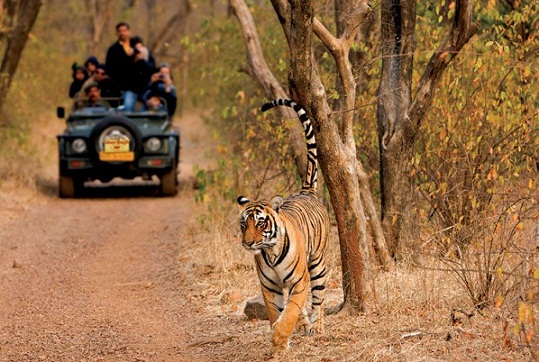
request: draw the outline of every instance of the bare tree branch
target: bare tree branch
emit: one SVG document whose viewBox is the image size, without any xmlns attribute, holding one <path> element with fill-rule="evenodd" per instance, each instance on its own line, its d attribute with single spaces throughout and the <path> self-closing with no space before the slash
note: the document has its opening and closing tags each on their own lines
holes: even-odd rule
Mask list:
<svg viewBox="0 0 539 362">
<path fill-rule="evenodd" d="M 359 30 L 359 26 L 370 12 L 370 8 L 365 0 L 360 0 L 353 6 L 354 12 L 347 17 L 347 21 L 342 34 L 339 38 L 334 37 L 324 26 L 320 21 L 314 18 L 313 23 L 314 32 L 331 53 L 336 63 L 338 73 L 344 89 L 344 113 L 342 116 L 341 129 L 341 133 L 344 142 L 348 143 L 348 147 L 351 147 L 350 142 L 354 143 L 352 128 L 354 116 L 355 100 L 355 82 L 354 77 L 349 59 L 350 48 Z"/>
<path fill-rule="evenodd" d="M 86 4 L 88 11 L 91 17 L 91 27 L 92 41 L 88 50 L 90 54 L 96 54 L 99 45 L 103 34 L 103 29 L 107 27 L 109 22 L 112 15 L 112 6 L 113 2 L 104 0 L 87 0 Z"/>
<path fill-rule="evenodd" d="M 421 78 L 415 98 L 409 109 L 409 114 L 411 122 L 417 126 L 421 121 L 430 105 L 434 96 L 434 92 L 436 85 L 440 80 L 444 70 L 450 62 L 469 41 L 479 28 L 478 24 L 472 23 L 473 8 L 471 0 L 457 0 L 455 12 L 451 30 L 445 39 L 438 48 L 431 58 Z"/>
<path fill-rule="evenodd" d="M 255 78 L 264 90 L 265 94 L 268 99 L 283 98 L 289 98 L 289 97 L 271 71 L 268 66 L 264 57 L 254 21 L 244 0 L 229 0 L 230 5 L 241 26 L 247 51 L 248 69 L 248 73 Z M 306 151 L 303 142 L 303 131 L 301 125 L 297 122 L 293 122 L 290 129 L 289 141 L 292 146 L 295 160 L 299 173 L 303 176 L 307 167 L 306 158 Z M 291 109 L 279 106 L 278 111 L 285 119 L 292 119 L 296 117 L 295 113 Z"/>
</svg>

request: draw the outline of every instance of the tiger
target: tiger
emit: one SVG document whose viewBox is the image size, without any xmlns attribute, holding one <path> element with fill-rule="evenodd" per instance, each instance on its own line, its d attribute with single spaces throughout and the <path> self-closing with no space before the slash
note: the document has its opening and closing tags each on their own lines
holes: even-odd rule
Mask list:
<svg viewBox="0 0 539 362">
<path fill-rule="evenodd" d="M 303 126 L 306 138 L 307 151 L 307 169 L 300 192 L 285 198 L 279 195 L 268 200 L 252 201 L 243 195 L 236 198 L 240 209 L 240 224 L 242 246 L 254 255 L 257 272 L 271 328 L 272 353 L 289 350 L 289 339 L 295 328 L 309 336 L 312 333 L 322 333 L 324 328 L 322 307 L 327 274 L 326 259 L 326 252 L 328 241 L 329 219 L 328 212 L 316 195 L 317 185 L 317 147 L 313 128 L 305 110 L 297 103 L 288 99 L 276 99 L 263 105 L 261 109 L 264 112 L 277 106 L 286 106 L 295 110 Z M 309 318 L 306 301 L 311 294 L 311 313 Z"/>
</svg>

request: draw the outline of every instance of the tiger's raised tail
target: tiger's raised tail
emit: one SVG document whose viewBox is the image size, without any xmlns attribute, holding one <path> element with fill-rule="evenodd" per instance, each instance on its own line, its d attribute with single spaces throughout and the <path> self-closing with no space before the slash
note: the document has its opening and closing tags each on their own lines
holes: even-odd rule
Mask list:
<svg viewBox="0 0 539 362">
<path fill-rule="evenodd" d="M 276 99 L 263 105 L 261 109 L 264 112 L 277 106 L 286 106 L 292 108 L 297 114 L 303 126 L 306 138 L 307 152 L 307 167 L 305 176 L 302 187 L 302 191 L 310 191 L 315 192 L 317 188 L 317 146 L 313 128 L 306 112 L 298 103 L 288 99 Z"/>
</svg>

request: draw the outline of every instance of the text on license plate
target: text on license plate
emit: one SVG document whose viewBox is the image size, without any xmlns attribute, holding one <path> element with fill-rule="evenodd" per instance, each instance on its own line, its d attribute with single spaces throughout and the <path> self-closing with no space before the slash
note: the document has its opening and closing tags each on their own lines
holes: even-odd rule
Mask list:
<svg viewBox="0 0 539 362">
<path fill-rule="evenodd" d="M 133 161 L 134 159 L 134 152 L 107 152 L 101 151 L 99 155 L 99 159 L 102 161 Z"/>
<path fill-rule="evenodd" d="M 106 153 L 129 152 L 130 146 L 130 142 L 129 138 L 125 137 L 110 137 L 104 140 L 104 152 Z"/>
</svg>

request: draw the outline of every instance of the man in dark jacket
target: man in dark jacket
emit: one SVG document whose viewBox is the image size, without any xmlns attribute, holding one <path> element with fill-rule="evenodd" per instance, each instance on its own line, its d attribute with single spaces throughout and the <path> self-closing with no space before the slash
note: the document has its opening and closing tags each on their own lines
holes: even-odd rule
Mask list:
<svg viewBox="0 0 539 362">
<path fill-rule="evenodd" d="M 138 36 L 133 36 L 131 39 L 131 45 L 133 48 L 135 53 L 135 57 L 133 65 L 133 73 L 132 77 L 133 81 L 133 89 L 137 94 L 139 101 L 144 102 L 143 96 L 148 87 L 151 75 L 157 70 L 154 57 L 148 49 L 143 43 L 142 39 Z"/>
<path fill-rule="evenodd" d="M 126 22 L 121 22 L 116 25 L 118 40 L 111 45 L 108 50 L 106 56 L 106 67 L 108 75 L 118 84 L 123 93 L 123 104 L 127 111 L 133 111 L 137 99 L 137 95 L 134 90 L 133 77 L 133 67 L 135 56 L 135 52 L 130 43 L 130 27 Z"/>
</svg>

